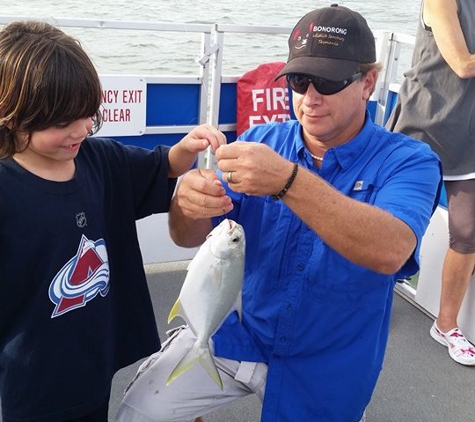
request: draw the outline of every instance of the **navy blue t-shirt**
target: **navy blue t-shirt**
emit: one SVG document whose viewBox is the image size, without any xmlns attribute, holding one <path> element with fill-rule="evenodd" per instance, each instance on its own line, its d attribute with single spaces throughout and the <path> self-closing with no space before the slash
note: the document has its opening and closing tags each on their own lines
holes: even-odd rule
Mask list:
<svg viewBox="0 0 475 422">
<path fill-rule="evenodd" d="M 110 392 L 111 380 L 116 371 L 159 349 L 159 340 L 137 237 L 135 221 L 151 214 L 167 211 L 177 179 L 168 179 L 168 147 L 160 147 L 150 150 L 123 145 L 112 140 L 90 138 L 84 141 L 75 160 L 76 170 L 74 178 L 66 182 L 47 181 L 28 172 L 13 160 L 0 160 L 0 392 L 4 418 L 42 422 L 78 417 L 94 409 Z"/>
</svg>

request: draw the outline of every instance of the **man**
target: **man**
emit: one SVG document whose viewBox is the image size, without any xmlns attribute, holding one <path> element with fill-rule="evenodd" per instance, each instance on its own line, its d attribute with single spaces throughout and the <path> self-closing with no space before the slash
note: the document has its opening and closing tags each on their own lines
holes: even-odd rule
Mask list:
<svg viewBox="0 0 475 422">
<path fill-rule="evenodd" d="M 223 180 L 209 170 L 194 170 L 185 175 L 173 200 L 170 213 L 171 234 L 177 245 L 198 246 L 224 213 L 244 226 L 246 234 L 246 256 L 242 323 L 233 312 L 213 338 L 214 354 L 224 385 L 222 392 L 201 367 L 196 365 L 165 387 L 169 373 L 194 342 L 192 331 L 187 328 L 177 331 L 159 353 L 148 361 L 125 397 L 118 416 L 120 421 L 189 421 L 241 396 L 256 393 L 263 403 L 261 420 L 265 422 L 358 422 L 362 419 L 380 372 L 388 336 L 393 290 L 396 279 L 417 272 L 420 241 L 438 201 L 441 178 L 439 159 L 426 145 L 374 125 L 365 108 L 375 85 L 379 67 L 376 63 L 374 37 L 364 18 L 350 9 L 335 5 L 310 12 L 299 21 L 289 37 L 289 61 L 277 77 L 286 76 L 292 91 L 296 121 L 255 126 L 243 134 L 237 142 L 217 148 L 216 156 Z"/>
</svg>

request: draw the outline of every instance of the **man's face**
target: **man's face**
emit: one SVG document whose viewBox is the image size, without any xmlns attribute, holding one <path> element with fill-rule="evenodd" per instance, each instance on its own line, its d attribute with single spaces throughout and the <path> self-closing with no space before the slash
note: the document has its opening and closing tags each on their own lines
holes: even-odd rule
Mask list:
<svg viewBox="0 0 475 422">
<path fill-rule="evenodd" d="M 370 71 L 338 93 L 331 95 L 321 95 L 311 83 L 304 94 L 293 93 L 293 106 L 295 115 L 302 125 L 304 141 L 309 142 L 316 141 L 330 147 L 343 144 L 354 137 L 360 130 L 364 122 L 366 106 L 377 77 L 377 71 Z"/>
</svg>

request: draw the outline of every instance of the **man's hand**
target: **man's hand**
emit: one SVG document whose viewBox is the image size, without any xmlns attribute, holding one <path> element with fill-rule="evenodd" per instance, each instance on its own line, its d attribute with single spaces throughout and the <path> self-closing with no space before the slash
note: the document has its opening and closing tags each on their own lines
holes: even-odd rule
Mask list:
<svg viewBox="0 0 475 422">
<path fill-rule="evenodd" d="M 195 220 L 200 219 L 213 217 L 225 214 L 233 209 L 233 205 L 231 199 L 225 195 L 225 190 L 222 186 L 215 172 L 208 169 L 196 169 L 190 171 L 184 175 L 179 184 L 175 196 L 173 206 L 178 206 L 184 216 Z"/>
<path fill-rule="evenodd" d="M 283 188 L 291 174 L 293 169 L 293 163 L 283 158 L 276 152 L 266 145 L 252 142 L 241 142 L 237 141 L 227 145 L 221 146 L 216 152 L 216 157 L 218 161 L 218 167 L 223 173 L 223 177 L 228 183 L 230 188 L 234 191 L 256 196 L 262 196 L 276 194 Z"/>
</svg>

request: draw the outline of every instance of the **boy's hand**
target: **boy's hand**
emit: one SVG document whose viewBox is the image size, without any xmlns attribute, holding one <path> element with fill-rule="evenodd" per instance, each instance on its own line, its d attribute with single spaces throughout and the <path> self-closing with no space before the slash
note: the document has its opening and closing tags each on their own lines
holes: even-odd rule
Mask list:
<svg viewBox="0 0 475 422">
<path fill-rule="evenodd" d="M 190 152 L 197 153 L 205 150 L 210 145 L 214 153 L 217 150 L 219 146 L 226 144 L 226 138 L 224 134 L 213 126 L 206 124 L 204 124 L 199 126 L 194 129 L 180 141 L 182 147 Z"/>
</svg>

